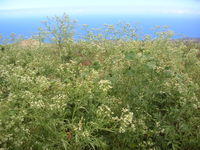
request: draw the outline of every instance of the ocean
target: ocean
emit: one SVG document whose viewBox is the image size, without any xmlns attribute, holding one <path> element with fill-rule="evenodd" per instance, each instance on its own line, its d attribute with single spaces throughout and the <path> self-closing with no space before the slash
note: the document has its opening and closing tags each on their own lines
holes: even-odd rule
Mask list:
<svg viewBox="0 0 200 150">
<path fill-rule="evenodd" d="M 102 27 L 103 24 L 115 24 L 119 22 L 124 22 L 134 24 L 138 24 L 138 25 L 140 29 L 140 33 L 145 34 L 151 34 L 151 29 L 156 26 L 160 25 L 161 26 L 165 25 L 169 26 L 169 29 L 175 32 L 177 35 L 180 34 L 183 36 L 194 38 L 199 38 L 200 36 L 200 17 L 198 16 L 170 16 L 172 17 L 166 16 L 155 16 L 123 15 L 72 15 L 74 16 L 69 16 L 73 19 L 77 20 L 78 22 L 77 32 L 82 32 L 80 29 L 80 25 L 85 24 L 89 25 L 89 27 L 93 28 L 97 28 Z M 36 32 L 38 28 L 42 26 L 41 21 L 45 20 L 47 18 L 45 17 L 27 17 L 23 18 L 23 17 L 15 18 L 11 16 L 12 17 L 2 18 L 0 15 L 0 34 L 4 36 L 5 37 L 11 34 L 11 33 L 15 33 L 18 35 L 22 35 L 27 38 Z"/>
</svg>

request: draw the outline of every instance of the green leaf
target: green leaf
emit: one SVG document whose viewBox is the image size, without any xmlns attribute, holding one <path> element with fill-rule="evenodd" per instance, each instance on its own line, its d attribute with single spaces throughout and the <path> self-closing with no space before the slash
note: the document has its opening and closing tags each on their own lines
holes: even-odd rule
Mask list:
<svg viewBox="0 0 200 150">
<path fill-rule="evenodd" d="M 125 53 L 125 58 L 128 60 L 132 60 L 136 57 L 136 53 L 134 51 L 130 51 L 130 52 Z"/>
</svg>

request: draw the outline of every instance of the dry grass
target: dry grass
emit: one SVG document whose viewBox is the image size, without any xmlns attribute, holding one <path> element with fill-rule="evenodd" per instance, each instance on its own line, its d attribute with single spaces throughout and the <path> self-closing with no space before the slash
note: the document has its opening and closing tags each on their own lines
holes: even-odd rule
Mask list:
<svg viewBox="0 0 200 150">
<path fill-rule="evenodd" d="M 20 42 L 17 44 L 19 47 L 26 48 L 31 48 L 40 46 L 42 43 L 36 40 L 30 39 L 26 39 L 28 40 L 24 40 Z"/>
</svg>

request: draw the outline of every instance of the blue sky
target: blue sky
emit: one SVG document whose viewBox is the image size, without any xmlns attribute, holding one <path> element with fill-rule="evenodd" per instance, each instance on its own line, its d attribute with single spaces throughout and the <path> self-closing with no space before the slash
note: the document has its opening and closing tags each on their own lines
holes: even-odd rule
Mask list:
<svg viewBox="0 0 200 150">
<path fill-rule="evenodd" d="M 200 16 L 200 0 L 100 0 L 60 0 L 0 0 L 0 16 L 13 17 L 37 16 L 43 16 L 50 15 L 61 14 L 65 12 L 70 15 L 78 14 L 126 14 L 155 15 L 183 15 L 196 16 Z"/>
</svg>

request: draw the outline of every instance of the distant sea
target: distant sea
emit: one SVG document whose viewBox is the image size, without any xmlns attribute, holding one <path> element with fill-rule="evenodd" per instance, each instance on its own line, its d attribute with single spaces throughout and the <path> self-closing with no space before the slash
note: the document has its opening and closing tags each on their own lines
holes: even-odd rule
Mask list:
<svg viewBox="0 0 200 150">
<path fill-rule="evenodd" d="M 151 33 L 151 29 L 156 26 L 159 25 L 165 25 L 169 26 L 169 29 L 174 31 L 176 34 L 180 34 L 183 36 L 194 38 L 199 38 L 200 36 L 200 17 L 198 16 L 170 16 L 172 17 L 166 16 L 150 16 L 128 15 L 72 15 L 74 16 L 69 16 L 73 19 L 77 20 L 79 25 L 83 24 L 87 24 L 92 28 L 97 28 L 102 27 L 103 24 L 113 24 L 117 23 L 121 21 L 128 23 L 135 24 L 136 22 L 140 28 L 142 34 L 147 34 Z M 0 34 L 4 36 L 7 36 L 12 33 L 16 33 L 18 35 L 23 35 L 27 38 L 33 33 L 37 31 L 38 27 L 42 27 L 41 21 L 45 20 L 47 18 L 45 17 L 24 17 L 26 18 L 21 17 L 17 18 L 12 16 L 10 17 L 4 18 L 0 16 Z M 79 33 L 82 30 L 78 29 L 77 29 Z"/>
</svg>

